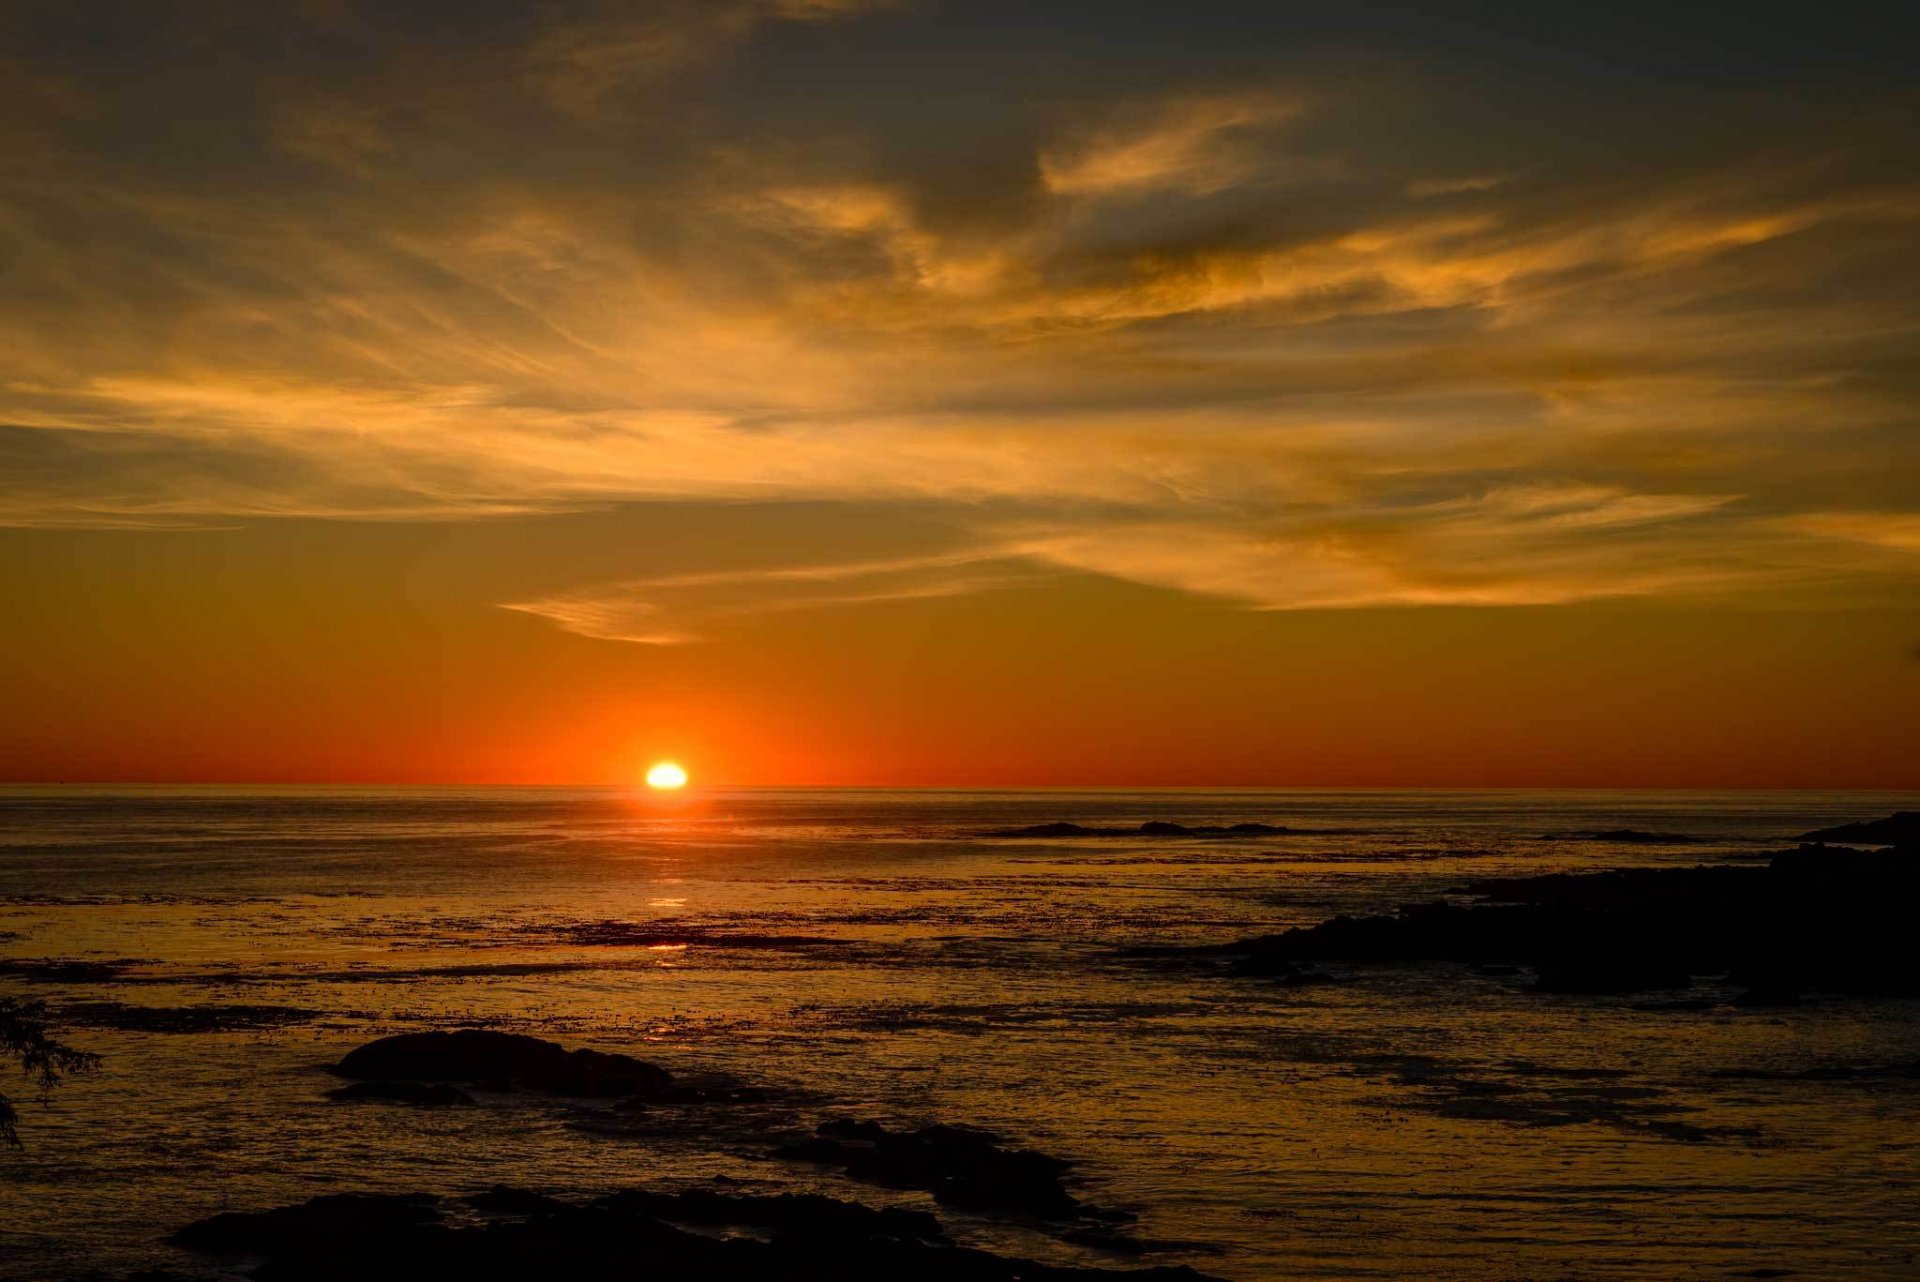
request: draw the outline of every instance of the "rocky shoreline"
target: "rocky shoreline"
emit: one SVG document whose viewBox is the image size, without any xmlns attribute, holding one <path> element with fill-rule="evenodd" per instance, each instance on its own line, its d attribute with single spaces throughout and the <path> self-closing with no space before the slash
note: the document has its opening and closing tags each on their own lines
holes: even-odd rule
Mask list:
<svg viewBox="0 0 1920 1282">
<path fill-rule="evenodd" d="M 1155 950 L 1154 956 L 1216 961 L 1233 974 L 1304 984 L 1328 978 L 1317 966 L 1336 963 L 1360 967 L 1433 962 L 1463 963 L 1499 973 L 1530 974 L 1538 992 L 1591 995 L 1689 989 L 1699 978 L 1721 978 L 1744 989 L 1736 1004 L 1787 1005 L 1815 993 L 1920 998 L 1920 958 L 1911 947 L 1911 905 L 1920 889 L 1920 848 L 1904 816 L 1832 831 L 1872 831 L 1898 842 L 1878 851 L 1808 843 L 1752 861 L 1477 880 L 1460 888 L 1452 898 L 1407 905 L 1389 914 L 1336 917 L 1316 925 L 1200 948 Z"/>
</svg>

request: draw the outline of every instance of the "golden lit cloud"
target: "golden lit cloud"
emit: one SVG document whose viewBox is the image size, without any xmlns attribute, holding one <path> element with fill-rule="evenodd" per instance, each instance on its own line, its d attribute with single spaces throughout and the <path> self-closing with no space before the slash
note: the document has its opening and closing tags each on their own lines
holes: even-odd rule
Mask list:
<svg viewBox="0 0 1920 1282">
<path fill-rule="evenodd" d="M 881 561 L 785 567 L 739 572 L 677 575 L 588 587 L 527 602 L 506 604 L 505 608 L 547 618 L 578 635 L 647 644 L 678 644 L 701 639 L 699 629 L 730 616 L 924 599 L 969 594 L 1035 578 L 1035 568 L 1003 553 L 987 551 Z"/>
<path fill-rule="evenodd" d="M 1066 195 L 1098 195 L 1166 189 L 1204 196 L 1256 176 L 1262 169 L 1262 156 L 1251 133 L 1278 125 L 1300 113 L 1300 107 L 1260 93 L 1219 97 L 1199 96 L 1117 111 L 1108 123 L 1075 131 L 1041 152 L 1039 159 L 1040 174 L 1049 190 Z"/>
</svg>

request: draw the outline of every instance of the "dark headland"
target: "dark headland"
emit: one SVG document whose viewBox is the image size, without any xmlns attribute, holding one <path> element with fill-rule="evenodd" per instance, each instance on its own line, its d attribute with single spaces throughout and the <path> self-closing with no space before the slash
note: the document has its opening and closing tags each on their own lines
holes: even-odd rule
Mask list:
<svg viewBox="0 0 1920 1282">
<path fill-rule="evenodd" d="M 1912 910 L 1920 884 L 1920 847 L 1911 813 L 1807 834 L 1810 839 L 1861 833 L 1888 846 L 1876 851 L 1810 843 L 1752 862 L 1486 879 L 1468 883 L 1450 898 L 1403 906 L 1393 913 L 1360 917 L 1341 915 L 1320 924 L 1181 952 L 1191 958 L 1218 958 L 1235 974 L 1295 981 L 1326 978 L 1313 966 L 1332 963 L 1366 966 L 1437 962 L 1530 970 L 1541 992 L 1605 994 L 1691 988 L 1697 979 L 1720 979 L 1745 990 L 1737 1000 L 1752 1005 L 1793 1002 L 1815 993 L 1900 997 L 1920 996 L 1920 952 L 1912 947 Z"/>
</svg>

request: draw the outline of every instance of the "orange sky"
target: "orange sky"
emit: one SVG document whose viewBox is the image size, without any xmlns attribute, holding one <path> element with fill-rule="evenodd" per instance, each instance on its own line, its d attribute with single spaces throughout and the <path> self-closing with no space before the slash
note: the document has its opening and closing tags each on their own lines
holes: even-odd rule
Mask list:
<svg viewBox="0 0 1920 1282">
<path fill-rule="evenodd" d="M 1920 786 L 1920 458 L 1914 431 L 1920 208 L 1906 70 L 1880 43 L 1820 25 L 1735 32 L 1629 6 L 1546 28 L 1519 14 L 1459 25 L 1387 10 L 1200 4 L 1175 42 L 1152 6 L 1107 5 L 1099 23 L 1029 5 L 770 0 L 472 7 L 433 20 L 343 1 L 210 16 L 201 5 L 139 4 L 100 22 L 37 3 L 0 37 L 8 164 L 0 180 L 0 780 L 626 782 L 656 756 L 680 756 L 707 783 Z"/>
</svg>

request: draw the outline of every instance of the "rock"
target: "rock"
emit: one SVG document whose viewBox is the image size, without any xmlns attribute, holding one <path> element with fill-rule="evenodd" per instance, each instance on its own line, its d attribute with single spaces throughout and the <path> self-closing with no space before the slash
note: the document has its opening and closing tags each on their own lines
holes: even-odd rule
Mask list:
<svg viewBox="0 0 1920 1282">
<path fill-rule="evenodd" d="M 1797 840 L 1814 843 L 1842 843 L 1881 846 L 1920 846 L 1920 812 L 1900 812 L 1883 819 L 1845 824 L 1804 834 Z"/>
<path fill-rule="evenodd" d="M 263 1254 L 328 1247 L 345 1240 L 373 1242 L 441 1221 L 437 1198 L 424 1194 L 388 1195 L 347 1193 L 318 1196 L 304 1203 L 262 1212 L 224 1212 L 182 1227 L 167 1239 L 172 1245 L 215 1254 Z"/>
<path fill-rule="evenodd" d="M 1539 969 L 1534 989 L 1544 993 L 1591 995 L 1690 988 L 1693 976 L 1684 968 L 1662 960 L 1628 957 L 1588 957 L 1545 964 Z"/>
<path fill-rule="evenodd" d="M 940 1221 L 930 1213 L 899 1207 L 873 1208 L 820 1195 L 785 1193 L 770 1195 L 721 1194 L 700 1188 L 677 1193 L 625 1190 L 597 1199 L 590 1205 L 627 1214 L 637 1214 L 679 1225 L 709 1227 L 735 1225 L 806 1237 L 879 1237 L 931 1241 L 945 1241 Z"/>
<path fill-rule="evenodd" d="M 339 1076 L 362 1080 L 471 1083 L 492 1089 L 523 1089 L 558 1095 L 597 1098 L 667 1098 L 675 1093 L 675 1082 L 668 1070 L 632 1057 L 587 1049 L 573 1050 L 534 1037 L 477 1029 L 464 1029 L 448 1032 L 422 1032 L 385 1037 L 351 1051 L 331 1070 Z"/>
<path fill-rule="evenodd" d="M 1090 827 L 1068 822 L 1053 822 L 1025 827 L 990 831 L 981 835 L 992 838 L 1048 838 L 1081 837 L 1134 838 L 1141 837 L 1242 837 L 1298 834 L 1303 830 L 1246 821 L 1227 826 L 1191 826 L 1164 821 L 1148 821 L 1133 827 Z"/>
<path fill-rule="evenodd" d="M 430 1197 L 336 1195 L 268 1212 L 222 1214 L 181 1229 L 171 1240 L 190 1249 L 265 1257 L 251 1274 L 265 1282 L 417 1282 L 424 1278 L 456 1278 L 463 1282 L 519 1282 L 538 1277 L 592 1280 L 643 1277 L 653 1282 L 950 1282 L 1211 1282 L 1187 1267 L 1119 1271 L 1049 1265 L 952 1245 L 941 1235 L 938 1220 L 924 1212 L 895 1208 L 877 1209 L 814 1195 L 728 1196 L 701 1189 L 676 1194 L 627 1189 L 578 1205 L 522 1201 L 542 1195 L 504 1189 L 515 1205 L 540 1206 L 538 1213 L 457 1225 L 441 1220 Z"/>
<path fill-rule="evenodd" d="M 989 831 L 984 836 L 1007 838 L 1045 838 L 1108 835 L 1118 835 L 1121 830 L 1098 830 L 1067 822 L 1053 822 L 1019 828 Z"/>
<path fill-rule="evenodd" d="M 381 1080 L 355 1083 L 328 1091 L 327 1098 L 338 1101 L 369 1101 L 398 1103 L 427 1107 L 442 1107 L 475 1103 L 473 1098 L 465 1092 L 444 1082 L 390 1081 Z"/>
<path fill-rule="evenodd" d="M 488 1189 L 461 1199 L 476 1210 L 489 1215 L 503 1215 L 524 1216 L 552 1214 L 567 1210 L 569 1204 L 543 1193 L 504 1185 L 495 1185 Z"/>
<path fill-rule="evenodd" d="M 1206 948 L 1135 951 L 1133 955 L 1215 960 L 1236 976 L 1303 977 L 1312 963 L 1395 964 L 1425 962 L 1461 962 L 1481 969 L 1533 967 L 1542 992 L 1575 993 L 1634 992 L 1687 987 L 1693 975 L 1724 975 L 1761 993 L 1833 992 L 1885 996 L 1920 996 L 1920 954 L 1910 948 L 1909 906 L 1920 892 L 1920 851 L 1861 851 L 1842 847 L 1806 846 L 1772 854 L 1766 862 L 1481 880 L 1462 888 L 1466 901 L 1436 901 L 1370 917 L 1337 916 L 1317 925 Z"/>
<path fill-rule="evenodd" d="M 1005 1147 L 997 1134 L 969 1127 L 936 1125 L 895 1133 L 871 1121 L 836 1120 L 823 1124 L 810 1139 L 776 1150 L 776 1156 L 840 1167 L 852 1178 L 891 1187 L 930 1191 L 939 1203 L 977 1212 L 1021 1214 L 1044 1219 L 1069 1219 L 1088 1214 L 1090 1210 L 1066 1191 L 1059 1178 L 1071 1165 L 1063 1160 L 1029 1150 Z"/>
</svg>

